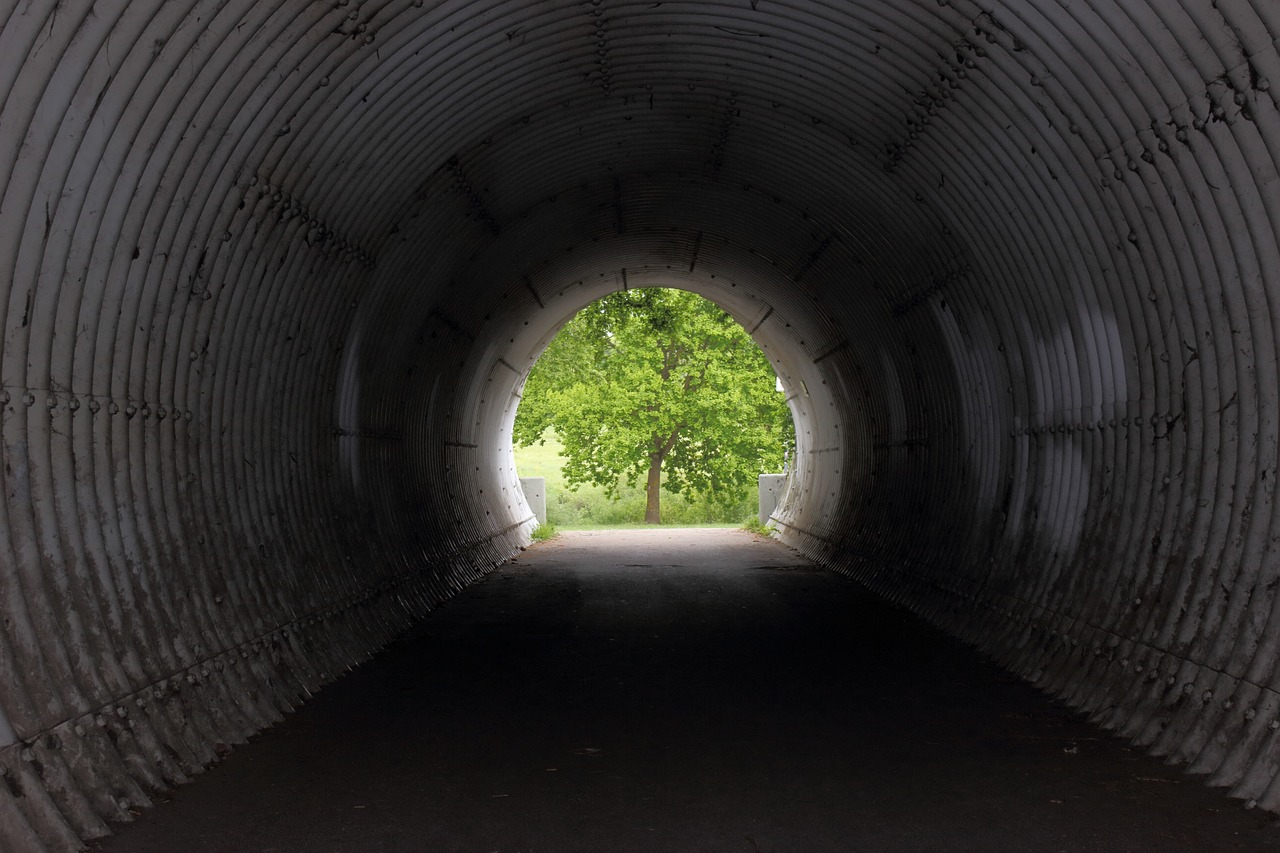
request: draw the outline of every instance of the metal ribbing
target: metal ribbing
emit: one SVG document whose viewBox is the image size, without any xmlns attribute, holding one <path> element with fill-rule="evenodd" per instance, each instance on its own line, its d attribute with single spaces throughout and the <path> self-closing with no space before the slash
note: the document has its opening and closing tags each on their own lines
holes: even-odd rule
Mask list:
<svg viewBox="0 0 1280 853">
<path fill-rule="evenodd" d="M 976 4 L 970 0 L 649 4 L 648 0 L 232 2 L 24 3 L 0 4 L 0 306 L 5 498 L 0 507 L 0 848 L 70 850 L 273 720 L 518 547 L 531 523 L 510 463 L 509 430 L 523 374 L 556 327 L 588 300 L 621 286 L 673 283 L 718 299 L 754 333 L 779 368 L 797 417 L 799 456 L 778 523 L 788 542 L 918 611 L 1141 744 L 1270 809 L 1280 809 L 1280 616 L 1275 562 L 1277 197 L 1277 11 L 1265 1 Z"/>
</svg>

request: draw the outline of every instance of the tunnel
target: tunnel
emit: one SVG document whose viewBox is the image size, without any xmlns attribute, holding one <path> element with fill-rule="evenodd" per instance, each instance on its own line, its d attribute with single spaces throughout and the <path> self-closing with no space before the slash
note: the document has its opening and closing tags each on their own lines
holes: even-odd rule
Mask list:
<svg viewBox="0 0 1280 853">
<path fill-rule="evenodd" d="M 797 451 L 773 526 L 785 544 L 932 622 L 1111 731 L 1265 810 L 1280 811 L 1276 512 L 1280 118 L 1270 80 L 1280 80 L 1280 8 L 1266 0 L 855 0 L 146 0 L 6 0 L 0 13 L 0 252 L 4 257 L 0 610 L 0 849 L 75 850 L 275 721 L 529 542 L 534 523 L 512 463 L 511 427 L 525 376 L 555 331 L 591 300 L 625 287 L 678 286 L 712 298 L 745 327 L 775 365 L 796 422 Z"/>
</svg>

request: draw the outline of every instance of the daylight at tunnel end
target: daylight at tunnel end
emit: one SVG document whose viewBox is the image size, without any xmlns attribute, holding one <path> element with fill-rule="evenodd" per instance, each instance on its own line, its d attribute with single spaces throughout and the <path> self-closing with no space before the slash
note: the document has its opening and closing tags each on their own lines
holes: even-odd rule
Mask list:
<svg viewBox="0 0 1280 853">
<path fill-rule="evenodd" d="M 534 524 L 512 461 L 510 432 L 524 377 L 555 331 L 586 303 L 622 287 L 679 286 L 715 300 L 750 332 L 778 371 L 796 422 L 797 450 L 773 524 L 785 543 L 928 619 L 1142 748 L 1207 777 L 1246 804 L 1280 812 L 1280 564 L 1274 503 L 1280 391 L 1276 368 L 1280 119 L 1271 85 L 1280 78 L 1280 7 L 1264 0 L 1074 2 L 493 0 L 33 2 L 0 2 L 0 255 L 4 256 L 0 416 L 5 493 L 0 509 L 0 849 L 77 850 L 274 721 L 527 543 Z"/>
</svg>

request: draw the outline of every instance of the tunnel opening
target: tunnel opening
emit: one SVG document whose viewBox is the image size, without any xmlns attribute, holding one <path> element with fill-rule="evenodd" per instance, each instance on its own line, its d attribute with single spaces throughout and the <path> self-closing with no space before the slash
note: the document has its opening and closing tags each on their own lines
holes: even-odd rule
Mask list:
<svg viewBox="0 0 1280 853">
<path fill-rule="evenodd" d="M 739 525 L 759 515 L 760 474 L 780 473 L 796 442 L 791 412 L 772 364 L 734 317 L 712 302 L 691 292 L 665 288 L 619 290 L 587 305 L 561 326 L 515 392 L 519 399 L 511 431 L 518 475 L 528 473 L 519 460 L 540 466 L 546 521 L 554 527 L 606 526 L 629 523 Z"/>
</svg>

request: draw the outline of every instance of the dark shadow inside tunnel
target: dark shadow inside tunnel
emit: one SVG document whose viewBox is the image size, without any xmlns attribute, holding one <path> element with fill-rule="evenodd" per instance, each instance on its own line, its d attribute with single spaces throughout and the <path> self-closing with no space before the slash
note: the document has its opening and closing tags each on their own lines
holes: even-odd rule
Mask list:
<svg viewBox="0 0 1280 853">
<path fill-rule="evenodd" d="M 1220 793 L 1182 782 L 1175 770 L 1133 751 L 934 628 L 778 545 L 737 530 L 648 530 L 580 531 L 534 546 L 430 615 L 378 658 L 322 692 L 289 720 L 232 754 L 205 778 L 97 849 L 133 853 L 253 849 L 755 851 L 1160 850 L 1280 849 L 1280 837 L 1259 814 L 1226 808 Z"/>
</svg>

